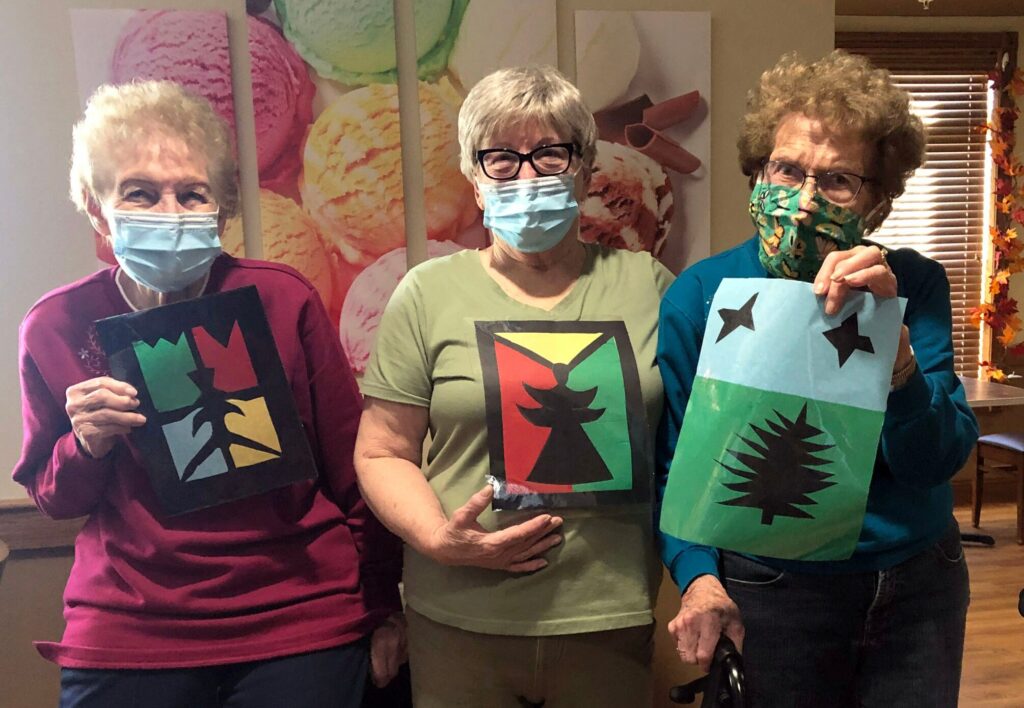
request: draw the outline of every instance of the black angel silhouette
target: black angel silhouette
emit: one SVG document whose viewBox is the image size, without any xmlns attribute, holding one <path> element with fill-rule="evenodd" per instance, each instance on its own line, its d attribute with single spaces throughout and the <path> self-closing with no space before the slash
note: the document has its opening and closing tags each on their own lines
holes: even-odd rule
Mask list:
<svg viewBox="0 0 1024 708">
<path fill-rule="evenodd" d="M 538 408 L 518 407 L 524 418 L 537 427 L 550 428 L 551 432 L 527 480 L 534 483 L 572 485 L 611 480 L 613 476 L 581 425 L 600 419 L 606 410 L 590 408 L 598 391 L 597 387 L 582 391 L 573 391 L 567 383 L 570 368 L 564 364 L 557 364 L 551 367 L 557 384 L 549 389 L 539 389 L 524 383 L 524 389 L 542 407 Z"/>
</svg>

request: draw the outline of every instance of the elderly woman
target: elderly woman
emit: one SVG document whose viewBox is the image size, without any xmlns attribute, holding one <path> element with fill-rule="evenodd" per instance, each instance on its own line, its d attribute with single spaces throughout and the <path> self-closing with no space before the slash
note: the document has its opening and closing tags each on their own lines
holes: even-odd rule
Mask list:
<svg viewBox="0 0 1024 708">
<path fill-rule="evenodd" d="M 599 419 L 611 404 L 602 396 L 630 377 L 638 382 L 634 416 L 620 422 L 638 431 L 644 447 L 660 414 L 662 391 L 655 361 L 657 303 L 672 279 L 668 271 L 649 256 L 580 243 L 578 202 L 585 196 L 595 155 L 596 126 L 577 89 L 553 68 L 510 68 L 491 73 L 471 89 L 458 117 L 462 170 L 473 185 L 493 242 L 489 247 L 431 260 L 411 270 L 393 295 L 382 318 L 375 351 L 362 386 L 367 397 L 356 449 L 356 469 L 365 498 L 384 523 L 408 543 L 404 571 L 414 703 L 420 708 L 456 706 L 641 706 L 650 703 L 649 666 L 652 647 L 652 543 L 650 495 L 632 503 L 497 513 L 491 509 L 494 492 L 486 480 L 516 467 L 528 470 L 528 479 L 546 480 L 535 489 L 565 490 L 551 481 L 588 479 L 601 465 L 581 421 Z M 621 367 L 581 365 L 590 343 L 618 327 Z M 627 486 L 647 490 L 653 459 L 643 457 L 628 471 Z M 425 471 L 421 471 L 421 452 L 428 429 L 430 442 Z M 484 394 L 500 388 L 502 405 Z"/>
<path fill-rule="evenodd" d="M 750 211 L 757 233 L 751 240 L 687 269 L 669 290 L 661 307 L 658 361 L 665 382 L 666 408 L 658 443 L 659 488 L 663 490 L 691 389 L 712 299 L 723 278 L 792 278 L 810 282 L 828 314 L 835 314 L 852 288 L 908 299 L 862 531 L 852 558 L 838 562 L 785 561 L 720 552 L 662 534 L 662 555 L 682 593 L 680 612 L 670 624 L 682 661 L 706 667 L 722 631 L 742 646 L 755 706 L 871 705 L 953 706 L 957 701 L 969 581 L 953 511 L 950 479 L 965 462 L 977 436 L 977 426 L 953 368 L 949 287 L 942 266 L 908 249 L 887 252 L 863 237 L 880 225 L 924 155 L 922 123 L 909 112 L 908 96 L 865 60 L 837 51 L 812 64 L 787 56 L 765 74 L 750 99 L 739 144 L 743 170 L 751 179 Z M 835 226 L 827 233 L 814 227 L 815 213 L 827 211 Z M 773 208 L 789 198 L 794 208 Z"/>
<path fill-rule="evenodd" d="M 62 667 L 62 706 L 126 706 L 359 706 L 372 651 L 373 679 L 384 683 L 396 670 L 405 638 L 398 619 L 399 542 L 376 521 L 360 497 L 351 460 L 362 402 L 320 299 L 309 283 L 288 267 L 220 255 L 219 232 L 237 207 L 236 168 L 228 129 L 207 102 L 166 81 L 99 88 L 74 131 L 71 196 L 99 234 L 111 240 L 119 264 L 47 294 L 30 310 L 21 328 L 20 348 L 24 445 L 14 475 L 45 514 L 55 518 L 89 517 L 76 540 L 75 562 L 64 594 L 66 629 L 61 643 L 40 643 L 39 652 Z M 99 319 L 247 286 L 257 287 L 321 477 L 172 518 L 164 514 L 129 432 L 145 423 L 134 387 L 110 376 L 92 324 Z M 174 237 L 187 223 L 189 239 Z"/>
</svg>

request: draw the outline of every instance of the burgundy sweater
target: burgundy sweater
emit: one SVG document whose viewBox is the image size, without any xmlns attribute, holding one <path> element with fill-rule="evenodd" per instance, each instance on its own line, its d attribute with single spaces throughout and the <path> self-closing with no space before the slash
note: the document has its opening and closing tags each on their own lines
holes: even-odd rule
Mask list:
<svg viewBox="0 0 1024 708">
<path fill-rule="evenodd" d="M 66 629 L 61 643 L 38 642 L 39 653 L 67 668 L 171 668 L 233 663 L 288 655 L 346 644 L 370 633 L 389 614 L 400 609 L 401 543 L 374 519 L 357 488 L 353 465 L 353 448 L 362 402 L 334 329 L 315 290 L 296 271 L 281 265 L 221 256 L 213 266 L 206 293 L 256 285 L 319 470 L 319 479 L 176 517 L 165 517 L 150 484 L 138 450 L 124 438 L 103 459 L 88 458 L 77 445 L 65 409 L 65 391 L 72 384 L 108 373 L 106 358 L 96 343 L 94 320 L 130 311 L 115 283 L 113 267 L 46 294 L 29 312 L 20 329 L 20 365 L 24 435 L 22 453 L 13 474 L 42 512 L 54 518 L 89 517 L 75 544 L 75 560 L 64 594 Z"/>
</svg>

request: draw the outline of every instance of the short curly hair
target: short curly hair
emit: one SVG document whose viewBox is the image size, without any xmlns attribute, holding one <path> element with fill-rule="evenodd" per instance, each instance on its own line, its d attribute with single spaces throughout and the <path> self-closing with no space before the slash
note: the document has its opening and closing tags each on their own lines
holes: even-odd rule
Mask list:
<svg viewBox="0 0 1024 708">
<path fill-rule="evenodd" d="M 222 216 L 230 218 L 238 212 L 237 165 L 234 154 L 233 135 L 228 125 L 215 111 L 207 100 L 170 81 L 152 80 L 101 86 L 90 97 L 82 119 L 73 127 L 73 142 L 70 172 L 70 198 L 79 210 L 86 211 L 88 199 L 98 202 L 114 187 L 113 180 L 117 160 L 130 150 L 161 138 L 181 139 L 192 154 L 206 161 L 211 190 Z"/>
<path fill-rule="evenodd" d="M 762 74 L 757 88 L 749 93 L 738 144 L 741 169 L 753 182 L 773 149 L 779 124 L 785 116 L 796 112 L 821 121 L 831 130 L 858 135 L 870 145 L 875 145 L 874 176 L 885 199 L 871 227 L 876 228 L 891 211 L 891 202 L 904 192 L 907 179 L 923 164 L 926 138 L 922 121 L 910 112 L 910 95 L 894 85 L 888 71 L 874 67 L 866 58 L 837 49 L 817 61 L 808 64 L 792 53 L 784 55 L 776 65 Z"/>
<path fill-rule="evenodd" d="M 597 130 L 592 112 L 588 109 L 578 88 L 552 66 L 521 66 L 499 69 L 484 77 L 471 88 L 460 110 L 458 120 L 458 135 L 460 146 L 460 166 L 463 173 L 470 181 L 474 180 L 477 163 L 476 151 L 492 146 L 485 143 L 503 130 L 517 126 L 537 123 L 553 130 L 578 146 L 582 163 L 588 169 L 592 168 L 596 155 Z"/>
</svg>

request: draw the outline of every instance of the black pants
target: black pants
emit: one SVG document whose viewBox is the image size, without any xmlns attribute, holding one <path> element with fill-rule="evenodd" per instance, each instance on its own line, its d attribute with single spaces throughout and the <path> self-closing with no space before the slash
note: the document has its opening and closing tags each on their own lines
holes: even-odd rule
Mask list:
<svg viewBox="0 0 1024 708">
<path fill-rule="evenodd" d="M 337 648 L 266 660 L 218 666 L 182 669 L 148 670 L 62 669 L 60 708 L 359 708 L 368 671 L 368 645 L 364 640 Z"/>
<path fill-rule="evenodd" d="M 781 571 L 737 554 L 723 552 L 723 580 L 726 590 L 739 607 L 746 630 L 743 651 L 749 703 L 757 708 L 953 708 L 957 705 L 966 615 L 969 599 L 968 571 L 960 543 L 959 528 L 954 521 L 941 541 L 912 558 L 885 571 L 830 575 L 813 575 Z"/>
</svg>

